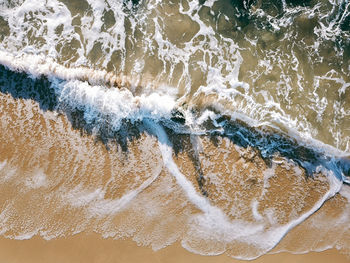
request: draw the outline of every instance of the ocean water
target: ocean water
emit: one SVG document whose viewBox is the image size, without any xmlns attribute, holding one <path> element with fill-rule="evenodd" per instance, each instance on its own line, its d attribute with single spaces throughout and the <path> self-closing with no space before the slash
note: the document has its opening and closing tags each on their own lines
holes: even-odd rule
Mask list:
<svg viewBox="0 0 350 263">
<path fill-rule="evenodd" d="M 294 1 L 290 0 L 233 0 L 183 1 L 60 0 L 0 0 L 0 234 L 6 238 L 29 239 L 36 235 L 51 239 L 83 232 L 95 232 L 106 238 L 131 238 L 140 245 L 149 246 L 157 250 L 179 241 L 189 251 L 205 255 L 225 254 L 240 259 L 252 259 L 267 253 L 289 252 L 300 253 L 336 248 L 342 253 L 350 253 L 350 4 L 347 0 Z"/>
</svg>

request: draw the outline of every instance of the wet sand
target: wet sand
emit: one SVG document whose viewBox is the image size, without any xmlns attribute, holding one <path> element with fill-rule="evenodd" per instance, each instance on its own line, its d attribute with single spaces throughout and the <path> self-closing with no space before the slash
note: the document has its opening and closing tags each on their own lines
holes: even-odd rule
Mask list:
<svg viewBox="0 0 350 263">
<path fill-rule="evenodd" d="M 23 241 L 0 238 L 0 262 L 38 263 L 43 262 L 174 262 L 241 262 L 226 256 L 201 256 L 187 251 L 178 243 L 155 252 L 148 245 L 161 247 L 186 238 L 199 244 L 199 250 L 209 243 L 218 251 L 223 247 L 217 240 L 206 239 L 191 232 L 188 217 L 198 212 L 171 175 L 163 166 L 156 139 L 145 134 L 129 142 L 127 155 L 120 150 L 112 148 L 108 151 L 102 143 L 74 128 L 65 116 L 41 111 L 36 103 L 26 100 L 16 100 L 4 94 L 1 98 L 2 126 L 3 134 L 0 139 L 0 155 L 3 161 L 0 203 L 4 216 L 0 221 L 4 236 L 27 239 L 33 234 L 39 233 L 52 239 L 48 241 L 38 237 Z M 279 159 L 272 171 L 252 149 L 238 148 L 225 138 L 213 142 L 205 138 L 197 138 L 203 143 L 196 159 L 190 138 L 175 136 L 173 144 L 182 150 L 172 157 L 186 177 L 195 187 L 196 192 L 206 196 L 210 201 L 228 214 L 233 220 L 242 218 L 249 222 L 254 222 L 251 206 L 253 199 L 259 197 L 264 189 L 264 176 L 269 177 L 270 186 L 265 189 L 265 199 L 261 199 L 261 207 L 274 207 L 279 213 L 277 219 L 284 223 L 292 212 L 297 216 L 310 209 L 329 189 L 329 184 L 320 177 L 307 178 L 297 166 Z M 276 249 L 283 250 L 287 248 L 296 251 L 316 250 L 320 248 L 340 246 L 343 251 L 348 249 L 348 215 L 349 207 L 347 199 L 339 194 L 324 203 L 319 210 L 285 236 Z M 287 253 L 262 256 L 255 262 L 349 262 L 349 258 L 334 250 L 295 256 Z M 133 188 L 139 192 L 124 210 L 114 210 L 118 204 L 111 201 L 118 200 Z M 247 209 L 242 215 L 231 213 L 233 200 L 238 200 L 243 204 L 239 207 Z M 118 238 L 133 236 L 143 247 L 130 240 L 103 239 L 102 236 L 112 236 Z M 98 193 L 100 188 L 107 190 L 104 199 L 90 198 L 89 193 Z M 233 255 L 240 248 L 234 244 L 228 244 L 227 254 Z M 196 177 L 196 170 L 200 167 L 203 179 Z M 219 173 L 225 175 L 216 180 L 212 175 Z M 273 176 L 263 172 L 273 171 Z M 235 170 L 235 177 L 228 175 Z M 240 193 L 243 198 L 233 196 Z M 254 248 L 246 248 L 250 253 Z"/>
<path fill-rule="evenodd" d="M 158 251 L 154 251 L 150 248 L 137 246 L 136 243 L 130 240 L 121 240 L 103 239 L 97 235 L 79 234 L 72 237 L 50 240 L 46 240 L 36 237 L 29 240 L 11 240 L 3 238 L 0 239 L 0 262 L 15 263 L 19 262 L 24 263 L 36 263 L 47 262 L 56 263 L 80 262 L 91 263 L 142 262 L 146 263 L 167 262 L 167 263 L 176 262 L 227 263 L 244 262 L 246 261 L 235 260 L 224 255 L 216 256 L 203 256 L 194 254 L 187 251 L 178 244 L 173 245 Z M 271 263 L 278 262 L 289 263 L 300 262 L 320 263 L 333 262 L 341 263 L 349 262 L 350 258 L 341 254 L 336 250 L 329 250 L 321 252 L 314 252 L 301 255 L 295 255 L 288 253 L 281 253 L 273 255 L 265 255 L 251 262 L 263 263 L 267 262 Z"/>
</svg>

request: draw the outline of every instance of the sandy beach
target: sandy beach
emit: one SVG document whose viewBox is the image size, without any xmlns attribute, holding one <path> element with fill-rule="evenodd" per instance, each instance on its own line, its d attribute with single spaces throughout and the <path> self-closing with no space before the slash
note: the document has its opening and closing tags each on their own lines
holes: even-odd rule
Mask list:
<svg viewBox="0 0 350 263">
<path fill-rule="evenodd" d="M 83 136 L 73 129 L 65 117 L 57 117 L 40 111 L 35 104 L 30 103 L 28 108 L 23 100 L 14 100 L 8 96 L 2 96 L 4 104 L 3 116 L 11 120 L 12 126 L 5 126 L 0 149 L 4 163 L 2 173 L 4 180 L 2 187 L 2 207 L 9 207 L 8 199 L 13 200 L 12 205 L 2 213 L 8 218 L 2 227 L 6 230 L 0 240 L 0 253 L 2 262 L 54 262 L 178 262 L 240 262 L 229 257 L 242 249 L 252 250 L 248 247 L 240 247 L 239 243 L 224 243 L 201 240 L 201 232 L 189 232 L 192 226 L 187 215 L 198 214 L 198 208 L 188 202 L 184 191 L 177 185 L 169 172 L 162 166 L 155 139 L 145 134 L 128 143 L 128 154 L 115 149 L 107 151 L 101 143 L 97 143 L 89 136 Z M 305 213 L 329 190 L 329 184 L 322 175 L 308 179 L 296 165 L 276 158 L 279 164 L 273 170 L 274 176 L 269 178 L 270 169 L 252 149 L 242 150 L 227 140 L 221 139 L 214 143 L 201 137 L 202 151 L 196 160 L 189 139 L 174 137 L 182 141 L 184 148 L 173 157 L 179 168 L 193 184 L 197 193 L 206 194 L 211 203 L 221 207 L 232 219 L 241 218 L 250 223 L 257 219 L 249 205 L 264 192 L 266 198 L 261 200 L 261 207 L 275 207 L 281 222 L 287 222 L 289 216 Z M 343 220 L 347 220 L 348 200 L 339 194 L 326 202 L 319 211 L 288 233 L 272 252 L 285 250 L 300 251 L 324 250 L 330 243 L 332 247 L 341 245 L 343 253 L 347 251 L 346 241 L 347 233 Z M 347 263 L 350 259 L 334 250 L 324 252 L 295 255 L 284 253 L 262 256 L 255 262 L 328 262 L 332 260 Z M 181 248 L 180 242 L 185 239 L 199 251 L 209 245 L 218 252 L 225 245 L 221 256 L 201 256 Z M 236 171 L 235 176 L 220 176 L 221 184 L 215 183 L 215 177 L 203 177 L 203 181 L 199 181 L 195 171 L 201 165 L 203 174 L 214 175 L 227 168 Z M 122 197 L 130 189 L 138 189 L 138 195 L 123 208 L 116 210 Z M 241 204 L 240 209 L 244 214 L 232 214 L 232 205 L 226 200 L 220 199 L 220 191 L 228 198 L 236 198 L 235 206 Z M 81 157 L 80 168 L 75 171 L 72 162 L 81 153 L 89 153 Z M 105 200 L 98 200 L 99 187 L 106 187 Z M 23 121 L 28 111 L 34 114 L 30 122 Z M 35 235 L 39 233 L 51 240 L 45 240 Z M 130 177 L 130 173 L 138 175 L 140 180 Z M 122 240 L 131 236 L 140 243 L 130 240 Z M 209 165 L 204 160 L 211 160 L 215 165 Z M 17 172 L 10 167 L 22 167 Z M 116 238 L 102 239 L 103 235 Z M 264 191 L 267 180 L 271 183 Z M 266 228 L 274 228 L 268 222 Z M 234 196 L 241 193 L 244 198 Z M 90 164 L 93 159 L 96 165 Z M 69 193 L 62 195 L 63 190 Z M 181 145 L 174 141 L 174 145 Z"/>
<path fill-rule="evenodd" d="M 196 262 L 201 263 L 229 263 L 248 262 L 230 258 L 224 255 L 216 256 L 203 256 L 194 254 L 187 251 L 178 244 L 173 245 L 159 251 L 154 251 L 150 248 L 137 246 L 135 242 L 128 240 L 119 240 L 103 239 L 97 235 L 78 234 L 78 235 L 71 237 L 46 241 L 37 237 L 27 240 L 12 240 L 0 238 L 0 261 L 6 263 L 42 263 L 46 262 L 57 263 L 76 263 L 80 262 L 91 263 L 122 263 L 126 262 L 131 263 L 135 262 L 154 263 Z M 335 249 L 321 252 L 313 252 L 302 255 L 296 255 L 288 253 L 282 253 L 271 255 L 265 255 L 250 262 L 263 263 L 292 263 L 296 262 L 301 263 L 323 263 L 330 262 L 345 263 L 350 261 L 349 257 L 341 254 Z"/>
</svg>

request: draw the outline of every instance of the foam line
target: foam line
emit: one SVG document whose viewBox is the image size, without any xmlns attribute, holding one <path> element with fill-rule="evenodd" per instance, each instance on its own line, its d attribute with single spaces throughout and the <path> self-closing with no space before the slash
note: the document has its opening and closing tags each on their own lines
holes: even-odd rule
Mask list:
<svg viewBox="0 0 350 263">
<path fill-rule="evenodd" d="M 37 78 L 44 76 L 48 78 L 55 78 L 68 81 L 71 80 L 75 80 L 88 81 L 92 85 L 106 85 L 120 88 L 123 87 L 130 87 L 131 83 L 125 76 L 121 77 L 117 76 L 110 72 L 103 70 L 97 70 L 84 67 L 77 67 L 69 68 L 59 64 L 49 57 L 42 55 L 36 55 L 22 54 L 17 56 L 2 50 L 0 50 L 0 64 L 1 64 L 13 71 L 20 72 L 24 72 L 31 75 L 32 77 Z"/>
<path fill-rule="evenodd" d="M 159 169 L 149 178 L 142 183 L 139 187 L 124 194 L 121 198 L 115 199 L 105 199 L 105 190 L 98 190 L 92 193 L 90 192 L 84 194 L 80 189 L 76 189 L 66 195 L 65 196 L 72 205 L 78 207 L 84 205 L 88 205 L 88 209 L 91 215 L 101 217 L 108 216 L 112 216 L 116 214 L 122 210 L 143 191 L 153 183 L 159 176 L 162 170 L 160 166 Z"/>
</svg>

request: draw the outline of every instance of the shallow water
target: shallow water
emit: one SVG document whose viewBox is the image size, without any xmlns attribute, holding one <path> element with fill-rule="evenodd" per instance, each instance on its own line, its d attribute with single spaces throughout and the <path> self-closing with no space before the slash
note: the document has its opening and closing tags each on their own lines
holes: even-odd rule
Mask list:
<svg viewBox="0 0 350 263">
<path fill-rule="evenodd" d="M 1 116 L 0 181 L 2 192 L 0 233 L 9 238 L 23 239 L 38 234 L 48 239 L 86 231 L 95 231 L 105 237 L 132 237 L 137 243 L 159 249 L 179 240 L 187 250 L 206 255 L 225 253 L 237 258 L 250 259 L 271 251 L 291 251 L 297 253 L 334 247 L 348 254 L 350 150 L 350 27 L 350 3 L 346 1 L 223 1 L 30 1 L 0 1 L 0 82 Z M 293 241 L 299 230 L 308 238 L 298 244 Z"/>
</svg>

